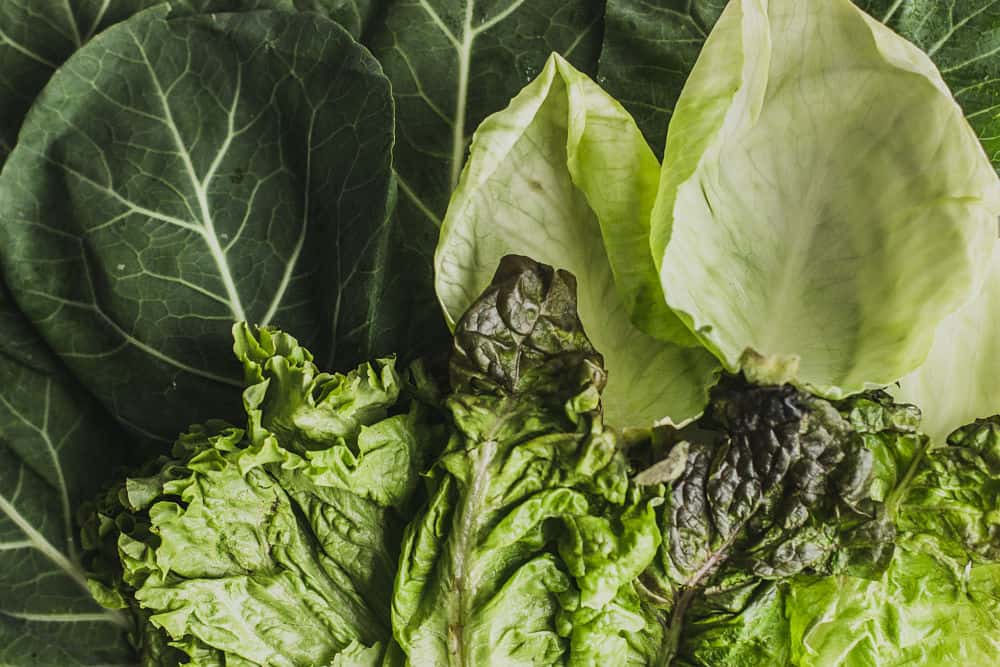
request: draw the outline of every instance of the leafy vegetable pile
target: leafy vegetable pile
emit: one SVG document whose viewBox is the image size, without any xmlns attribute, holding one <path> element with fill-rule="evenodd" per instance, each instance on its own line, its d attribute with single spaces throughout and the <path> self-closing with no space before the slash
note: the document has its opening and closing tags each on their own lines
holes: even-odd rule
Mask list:
<svg viewBox="0 0 1000 667">
<path fill-rule="evenodd" d="M 1000 73 L 1000 7 L 991 1 L 863 0 L 523 0 L 502 3 L 393 0 L 6 0 L 0 4 L 0 599 L 0 665 L 554 665 L 791 666 L 995 665 L 1000 658 Z"/>
</svg>

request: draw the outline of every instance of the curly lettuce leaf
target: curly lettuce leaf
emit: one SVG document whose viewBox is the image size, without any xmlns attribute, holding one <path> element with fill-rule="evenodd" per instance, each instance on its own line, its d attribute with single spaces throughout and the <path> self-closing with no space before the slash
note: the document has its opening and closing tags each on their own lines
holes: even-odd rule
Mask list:
<svg viewBox="0 0 1000 667">
<path fill-rule="evenodd" d="M 655 195 L 659 165 L 629 115 L 597 85 L 555 54 L 540 75 L 503 110 L 485 120 L 477 131 L 468 162 L 445 218 L 435 259 L 437 295 L 452 326 L 488 284 L 499 259 L 508 253 L 523 254 L 573 272 L 579 280 L 579 315 L 592 341 L 604 353 L 609 375 L 604 400 L 608 420 L 621 427 L 645 427 L 664 416 L 680 421 L 698 414 L 706 403 L 706 388 L 713 380 L 717 365 L 703 349 L 687 348 L 694 340 L 664 304 L 648 247 L 648 220 Z"/>
<path fill-rule="evenodd" d="M 248 378 L 243 400 L 249 417 L 246 431 L 218 421 L 195 427 L 176 441 L 171 458 L 162 458 L 110 490 L 86 518 L 83 541 L 89 546 L 94 597 L 107 606 L 130 610 L 136 623 L 131 639 L 145 665 L 175 664 L 178 650 L 196 665 L 380 665 L 392 638 L 388 613 L 403 524 L 400 512 L 413 498 L 422 461 L 417 449 L 427 441 L 420 407 L 415 403 L 407 413 L 400 410 L 400 380 L 390 359 L 363 365 L 347 374 L 322 374 L 295 339 L 277 330 L 253 330 L 243 323 L 234 327 L 235 349 Z"/>
<path fill-rule="evenodd" d="M 811 2 L 746 0 L 730 3 L 710 34 L 674 111 L 667 138 L 663 173 L 652 221 L 652 246 L 667 302 L 730 371 L 742 368 L 772 382 L 795 376 L 798 383 L 826 396 L 839 397 L 875 384 L 891 383 L 917 367 L 928 353 L 936 326 L 972 296 L 983 280 L 1000 210 L 1000 180 L 934 64 L 926 55 L 845 0 Z"/>
<path fill-rule="evenodd" d="M 848 667 L 873 665 L 931 667 L 944 664 L 991 665 L 1000 648 L 1000 470 L 1000 417 L 970 423 L 950 436 L 947 447 L 926 447 L 896 452 L 894 457 L 900 464 L 892 491 L 895 500 L 889 507 L 896 515 L 900 537 L 892 564 L 880 579 L 870 580 L 846 576 L 800 581 L 789 587 L 787 611 L 792 634 L 796 666 L 815 667 L 836 664 Z"/>
<path fill-rule="evenodd" d="M 647 493 L 664 499 L 656 514 L 663 540 L 657 557 L 640 578 L 640 589 L 648 612 L 662 627 L 662 641 L 655 664 L 693 666 L 786 664 L 792 651 L 781 586 L 802 573 L 851 572 L 866 576 L 880 573 L 891 559 L 894 531 L 872 489 L 876 462 L 868 440 L 906 437 L 892 404 L 881 409 L 882 423 L 873 419 L 863 425 L 850 418 L 857 400 L 880 405 L 866 396 L 838 406 L 787 385 L 757 387 L 730 376 L 715 388 L 705 417 L 651 445 L 652 458 L 659 461 L 636 476 L 636 483 L 647 486 Z M 669 469 L 660 464 L 671 460 Z"/>
<path fill-rule="evenodd" d="M 885 575 L 877 580 L 845 576 L 827 577 L 798 583 L 790 588 L 787 610 L 794 650 L 792 663 L 798 667 L 826 667 L 833 664 L 843 667 L 937 667 L 941 665 L 989 665 L 994 663 L 1000 649 L 1000 564 L 992 563 L 956 569 L 919 545 L 903 541 L 898 547 L 896 556 Z"/>
<path fill-rule="evenodd" d="M 627 468 L 614 432 L 604 427 L 599 407 L 606 375 L 601 358 L 588 341 L 576 312 L 574 277 L 522 257 L 504 257 L 492 283 L 457 324 L 450 368 L 453 392 L 447 400 L 455 432 L 432 474 L 431 501 L 407 529 L 393 599 L 394 635 L 412 665 L 639 665 L 647 663 L 655 643 L 650 641 L 632 581 L 650 561 L 659 541 L 651 503 L 634 501 L 629 491 Z"/>
</svg>

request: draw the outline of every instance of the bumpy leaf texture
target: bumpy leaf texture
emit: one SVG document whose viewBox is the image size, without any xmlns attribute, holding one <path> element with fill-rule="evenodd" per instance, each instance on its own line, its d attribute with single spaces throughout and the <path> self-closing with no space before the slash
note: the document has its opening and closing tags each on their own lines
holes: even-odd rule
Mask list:
<svg viewBox="0 0 1000 667">
<path fill-rule="evenodd" d="M 278 323 L 297 332 L 327 365 L 348 368 L 374 355 L 375 348 L 399 348 L 379 301 L 389 265 L 382 261 L 391 182 L 392 106 L 388 83 L 374 59 L 341 28 L 319 15 L 267 12 L 173 17 L 156 7 L 113 26 L 74 54 L 53 78 L 37 100 L 0 178 L 2 268 L 14 298 L 52 347 L 116 417 L 134 429 L 169 441 L 180 425 L 212 417 L 236 417 L 239 380 L 227 352 L 231 322 L 250 319 L 263 325 Z"/>
<path fill-rule="evenodd" d="M 651 504 L 631 501 L 626 465 L 615 433 L 603 427 L 599 397 L 606 378 L 600 355 L 591 346 L 576 315 L 575 282 L 571 275 L 517 256 L 504 257 L 492 284 L 458 322 L 451 364 L 452 392 L 447 401 L 455 432 L 432 474 L 433 488 L 429 504 L 407 529 L 393 600 L 393 626 L 410 665 L 642 665 L 656 646 L 640 633 L 646 626 L 632 582 L 655 552 L 658 540 Z"/>
<path fill-rule="evenodd" d="M 850 419 L 856 400 L 883 406 L 883 415 L 908 410 L 865 396 L 837 405 L 788 386 L 753 386 L 736 377 L 727 377 L 714 389 L 708 413 L 697 422 L 679 431 L 667 431 L 660 442 L 653 443 L 651 466 L 637 476 L 638 483 L 647 485 L 647 493 L 665 500 L 656 511 L 663 542 L 657 558 L 639 580 L 645 606 L 663 629 L 659 652 L 653 664 L 698 666 L 787 664 L 792 650 L 788 626 L 784 616 L 784 585 L 798 574 L 851 572 L 861 576 L 877 576 L 892 558 L 894 529 L 874 491 L 875 458 L 870 441 L 907 434 L 890 423 L 855 424 Z"/>
<path fill-rule="evenodd" d="M 419 407 L 401 413 L 399 379 L 390 360 L 364 364 L 346 375 L 319 373 L 309 352 L 281 331 L 261 330 L 258 337 L 245 325 L 234 328 L 236 350 L 246 370 L 246 430 L 217 421 L 193 428 L 176 441 L 172 456 L 148 465 L 144 476 L 133 476 L 109 490 L 85 517 L 83 532 L 95 596 L 105 605 L 130 611 L 135 626 L 130 638 L 144 665 L 172 665 L 182 658 L 198 665 L 380 665 L 391 649 L 389 605 L 403 522 L 399 511 L 412 499 L 422 459 L 418 447 L 428 442 Z"/>
<path fill-rule="evenodd" d="M 873 580 L 844 576 L 822 579 L 804 579 L 790 586 L 787 611 L 791 627 L 795 665 L 818 667 L 834 662 L 850 667 L 866 665 L 910 665 L 930 667 L 945 664 L 992 665 L 1000 648 L 1000 514 L 1000 416 L 974 422 L 952 433 L 946 447 L 930 448 L 926 437 L 900 439 L 890 444 L 876 470 L 887 500 L 886 505 L 898 524 L 899 535 L 895 558 L 883 577 Z"/>
</svg>

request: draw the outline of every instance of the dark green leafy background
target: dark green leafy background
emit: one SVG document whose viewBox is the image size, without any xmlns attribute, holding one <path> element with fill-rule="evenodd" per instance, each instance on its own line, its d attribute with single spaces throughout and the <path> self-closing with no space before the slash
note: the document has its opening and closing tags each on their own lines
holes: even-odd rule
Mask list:
<svg viewBox="0 0 1000 667">
<path fill-rule="evenodd" d="M 385 269 L 379 261 L 386 235 L 393 116 L 388 85 L 371 56 L 333 23 L 316 15 L 258 12 L 165 20 L 161 10 L 150 10 L 112 28 L 76 54 L 54 78 L 34 106 L 0 182 L 0 202 L 7 220 L 0 233 L 5 274 L 17 300 L 51 345 L 112 413 L 135 430 L 168 440 L 182 426 L 213 415 L 226 418 L 238 407 L 238 372 L 229 355 L 231 322 L 277 323 L 299 333 L 329 366 L 345 366 L 372 355 L 374 348 L 395 349 L 376 308 Z"/>
<path fill-rule="evenodd" d="M 25 114 L 37 95 L 56 69 L 70 56 L 101 31 L 145 9 L 161 4 L 164 0 L 76 0 L 63 2 L 27 0 L 7 0 L 0 4 L 0 165 L 13 148 L 18 131 Z M 340 23 L 357 38 L 370 18 L 374 0 L 171 0 L 169 4 L 176 14 L 190 13 L 246 11 L 256 9 L 275 9 L 313 11 L 325 14 Z"/>
<path fill-rule="evenodd" d="M 95 492 L 112 465 L 123 463 L 126 439 L 82 387 L 65 372 L 0 286 L 0 386 L 5 387 L 0 396 L 0 665 L 65 665 L 124 664 L 129 656 L 120 635 L 125 618 L 101 608 L 89 596 L 75 538 L 74 516 L 77 505 Z"/>
</svg>

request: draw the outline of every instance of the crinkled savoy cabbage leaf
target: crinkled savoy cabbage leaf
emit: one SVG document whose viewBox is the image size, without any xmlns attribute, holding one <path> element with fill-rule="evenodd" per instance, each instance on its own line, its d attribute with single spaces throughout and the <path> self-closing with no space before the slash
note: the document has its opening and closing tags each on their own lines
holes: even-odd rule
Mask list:
<svg viewBox="0 0 1000 667">
<path fill-rule="evenodd" d="M 972 423 L 950 435 L 947 447 L 928 448 L 928 439 L 900 440 L 880 468 L 880 475 L 890 493 L 887 507 L 896 515 L 900 536 L 896 555 L 884 576 L 874 581 L 847 576 L 798 582 L 790 588 L 788 608 L 796 665 L 819 667 L 834 663 L 847 667 L 908 665 L 934 667 L 945 664 L 986 665 L 995 660 L 1000 648 L 1000 517 L 1000 417 Z"/>
<path fill-rule="evenodd" d="M 605 18 L 604 35 L 599 67 L 599 82 L 630 111 L 657 155 L 662 154 L 668 123 L 679 95 L 710 31 L 726 4 L 725 0 L 608 0 Z M 943 77 L 961 105 L 996 168 L 1000 171 L 1000 109 L 996 93 L 1000 88 L 1000 59 L 995 57 L 1000 45 L 1000 6 L 993 0 L 963 0 L 959 2 L 942 2 L 938 0 L 854 0 L 856 5 L 925 51 L 940 69 Z"/>
<path fill-rule="evenodd" d="M 261 329 L 258 338 L 245 324 L 234 328 L 236 352 L 243 362 L 248 386 L 243 396 L 249 424 L 245 431 L 217 421 L 193 428 L 176 441 L 172 458 L 163 458 L 107 492 L 83 526 L 97 598 L 111 607 L 129 608 L 138 626 L 131 638 L 145 665 L 174 665 L 182 654 L 203 665 L 380 665 L 390 641 L 389 606 L 402 523 L 396 510 L 406 508 L 414 491 L 427 439 L 419 407 L 399 413 L 399 379 L 390 359 L 363 365 L 345 375 L 319 373 L 309 352 L 284 333 Z"/>
<path fill-rule="evenodd" d="M 0 166 L 14 147 L 18 130 L 31 104 L 55 70 L 77 50 L 106 28 L 143 10 L 164 3 L 164 0 L 76 0 L 61 2 L 26 0 L 6 0 L 0 6 L 0 128 Z M 373 10 L 372 0 L 168 0 L 168 4 L 175 15 L 195 13 L 247 11 L 258 9 L 270 9 L 314 11 L 327 15 L 348 29 L 358 39 Z"/>
<path fill-rule="evenodd" d="M 446 402 L 456 431 L 433 471 L 430 503 L 407 529 L 392 603 L 395 637 L 413 665 L 645 665 L 655 645 L 639 632 L 646 626 L 631 582 L 654 554 L 658 540 L 651 504 L 631 502 L 626 465 L 615 433 L 602 425 L 599 400 L 605 377 L 600 357 L 588 341 L 576 314 L 574 277 L 522 257 L 509 256 L 502 260 L 492 284 L 457 323 L 451 367 L 452 393 Z"/>
<path fill-rule="evenodd" d="M 231 322 L 248 318 L 262 324 L 277 323 L 296 331 L 329 364 L 344 367 L 397 346 L 396 311 L 379 307 L 387 272 L 403 268 L 382 262 L 391 174 L 392 108 L 388 84 L 374 59 L 335 24 L 317 15 L 268 12 L 170 18 L 156 8 L 114 26 L 80 50 L 55 75 L 35 105 L 0 179 L 0 203 L 6 215 L 0 230 L 4 272 L 16 300 L 50 344 L 113 414 L 139 431 L 168 439 L 181 426 L 204 418 L 233 416 L 238 384 L 227 349 Z"/>
<path fill-rule="evenodd" d="M 862 575 L 879 574 L 892 556 L 893 526 L 886 522 L 882 503 L 873 494 L 874 455 L 871 447 L 909 435 L 909 430 L 896 430 L 909 408 L 874 402 L 863 396 L 838 406 L 788 386 L 756 387 L 729 376 L 713 389 L 707 415 L 685 429 L 671 433 L 662 444 L 653 443 L 652 466 L 636 478 L 664 503 L 656 510 L 663 543 L 654 562 L 638 581 L 647 612 L 664 628 L 655 665 L 786 665 L 791 649 L 780 586 L 799 574 L 849 571 Z M 850 419 L 857 402 L 867 403 L 885 423 L 859 423 Z"/>
<path fill-rule="evenodd" d="M 897 379 L 923 362 L 939 321 L 971 297 L 984 276 L 1000 212 L 1000 181 L 931 61 L 923 53 L 845 1 L 809 2 L 747 0 L 730 4 L 707 41 L 676 108 L 669 129 L 660 190 L 653 213 L 652 242 L 666 301 L 729 369 L 743 368 L 767 381 L 784 380 L 784 375 L 770 376 L 770 365 L 797 370 L 797 382 L 833 398 Z"/>
<path fill-rule="evenodd" d="M 90 496 L 111 472 L 111 467 L 128 461 L 127 441 L 92 398 L 69 376 L 0 286 L 0 384 L 5 388 L 0 395 L 0 663 L 14 665 L 66 665 L 124 664 L 130 655 L 120 635 L 127 619 L 118 613 L 100 609 L 88 592 L 72 515 L 78 503 Z"/>
<path fill-rule="evenodd" d="M 579 275 L 579 314 L 590 338 L 605 357 L 609 375 L 604 401 L 608 421 L 620 427 L 645 427 L 666 416 L 678 421 L 694 416 L 702 409 L 717 366 L 704 350 L 659 341 L 633 324 L 630 315 L 642 315 L 644 328 L 690 343 L 689 335 L 663 303 L 648 248 L 646 220 L 654 202 L 658 165 L 631 119 L 617 103 L 559 56 L 552 57 L 539 77 L 513 100 L 508 108 L 487 119 L 477 131 L 470 158 L 445 219 L 436 256 L 436 290 L 450 322 L 454 323 L 485 288 L 500 257 L 519 252 Z"/>
</svg>

